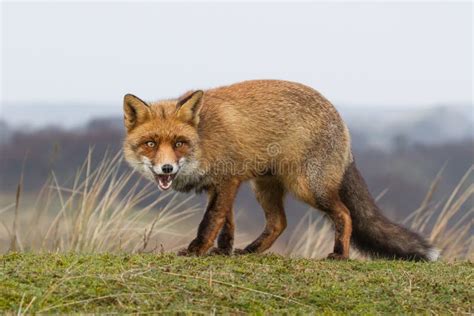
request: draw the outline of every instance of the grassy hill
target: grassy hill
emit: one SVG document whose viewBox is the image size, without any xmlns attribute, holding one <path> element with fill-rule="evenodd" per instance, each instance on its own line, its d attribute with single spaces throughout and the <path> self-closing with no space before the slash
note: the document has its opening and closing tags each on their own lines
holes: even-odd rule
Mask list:
<svg viewBox="0 0 474 316">
<path fill-rule="evenodd" d="M 406 313 L 410 312 L 445 313 L 472 313 L 473 291 L 473 264 L 468 262 L 446 263 L 419 263 L 396 261 L 357 261 L 337 262 L 324 260 L 292 259 L 273 255 L 189 258 L 166 254 L 113 255 L 109 254 L 22 254 L 12 253 L 0 256 L 0 312 L 40 312 L 44 313 L 71 312 L 114 312 L 127 313 L 160 311 L 164 312 L 205 313 L 219 312 L 230 313 L 255 313 L 268 312 L 289 313 L 314 311 L 330 313 Z"/>
</svg>

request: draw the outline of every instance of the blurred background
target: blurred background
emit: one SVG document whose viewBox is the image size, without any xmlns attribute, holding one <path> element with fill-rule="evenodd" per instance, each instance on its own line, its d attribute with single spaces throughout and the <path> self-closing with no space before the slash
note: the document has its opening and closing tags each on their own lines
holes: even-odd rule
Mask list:
<svg viewBox="0 0 474 316">
<path fill-rule="evenodd" d="M 147 101 L 176 97 L 189 89 L 205 89 L 250 79 L 281 79 L 300 82 L 317 89 L 334 104 L 351 128 L 355 158 L 375 197 L 380 195 L 379 203 L 390 218 L 401 222 L 421 205 L 438 172 L 444 168 L 433 195 L 433 203 L 447 199 L 474 162 L 473 52 L 472 3 L 431 2 L 411 3 L 343 2 L 289 3 L 237 3 L 83 2 L 2 2 L 0 146 L 0 208 L 14 203 L 22 169 L 25 175 L 21 190 L 26 199 L 38 192 L 53 170 L 59 182 L 67 185 L 93 148 L 92 162 L 100 161 L 107 150 L 113 153 L 120 150 L 124 132 L 122 121 L 122 99 L 124 94 L 132 93 Z M 263 224 L 263 214 L 246 185 L 240 192 L 236 206 L 241 229 L 257 232 Z M 289 238 L 291 231 L 309 208 L 289 197 L 287 206 L 290 228 L 283 238 Z M 473 201 L 471 194 L 457 217 L 472 211 Z M 468 174 L 463 186 L 472 185 L 472 175 Z M 202 206 L 203 196 L 191 198 Z"/>
</svg>

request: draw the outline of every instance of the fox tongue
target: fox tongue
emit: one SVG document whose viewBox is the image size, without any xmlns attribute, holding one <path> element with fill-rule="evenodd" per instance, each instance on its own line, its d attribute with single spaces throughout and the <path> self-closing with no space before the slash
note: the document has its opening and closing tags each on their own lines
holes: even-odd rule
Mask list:
<svg viewBox="0 0 474 316">
<path fill-rule="evenodd" d="M 155 180 L 157 183 L 160 189 L 165 190 L 169 189 L 171 186 L 173 178 L 172 175 L 155 175 Z"/>
</svg>

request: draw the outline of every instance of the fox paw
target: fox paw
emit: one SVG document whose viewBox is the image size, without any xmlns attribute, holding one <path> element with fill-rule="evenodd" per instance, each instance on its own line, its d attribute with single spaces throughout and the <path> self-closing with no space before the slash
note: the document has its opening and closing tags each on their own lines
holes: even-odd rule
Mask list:
<svg viewBox="0 0 474 316">
<path fill-rule="evenodd" d="M 200 256 L 203 254 L 197 253 L 199 252 L 189 250 L 189 248 L 181 248 L 177 253 L 178 256 L 185 256 L 189 257 L 196 256 Z"/>
<path fill-rule="evenodd" d="M 219 255 L 228 256 L 232 254 L 232 249 L 230 248 L 224 248 L 214 247 L 209 251 L 209 255 Z"/>
<path fill-rule="evenodd" d="M 336 260 L 346 260 L 350 259 L 348 257 L 341 254 L 335 253 L 330 253 L 327 257 L 327 259 Z"/>
<path fill-rule="evenodd" d="M 177 252 L 178 257 L 179 256 L 192 256 L 193 254 L 189 252 L 190 251 L 186 248 L 183 248 L 181 249 Z"/>
<path fill-rule="evenodd" d="M 248 250 L 244 249 L 235 249 L 234 251 L 234 255 L 243 255 L 251 253 Z"/>
</svg>

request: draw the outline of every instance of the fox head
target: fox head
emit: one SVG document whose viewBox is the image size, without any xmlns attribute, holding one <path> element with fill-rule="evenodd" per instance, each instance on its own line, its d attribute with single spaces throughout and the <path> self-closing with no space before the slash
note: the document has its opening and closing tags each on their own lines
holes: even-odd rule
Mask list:
<svg viewBox="0 0 474 316">
<path fill-rule="evenodd" d="M 174 182 L 179 182 L 179 178 L 188 176 L 194 172 L 197 167 L 197 159 L 199 155 L 198 143 L 199 139 L 198 134 L 199 115 L 201 107 L 203 91 L 189 92 L 177 100 L 171 100 L 148 103 L 131 94 L 124 95 L 124 123 L 127 131 L 124 146 L 124 155 L 129 164 L 143 174 L 147 178 L 156 182 L 161 190 L 168 190 Z"/>
</svg>

